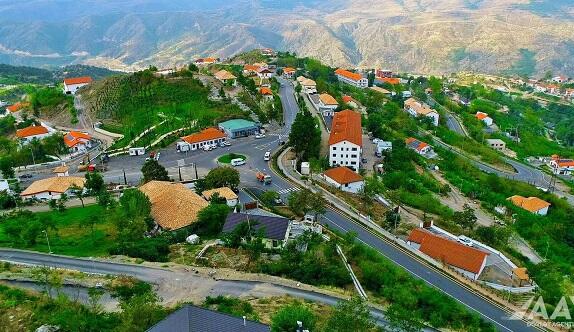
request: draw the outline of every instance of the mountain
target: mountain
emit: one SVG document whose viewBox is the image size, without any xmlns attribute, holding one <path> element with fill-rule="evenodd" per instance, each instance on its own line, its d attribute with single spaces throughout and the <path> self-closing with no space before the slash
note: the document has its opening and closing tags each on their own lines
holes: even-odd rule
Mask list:
<svg viewBox="0 0 574 332">
<path fill-rule="evenodd" d="M 71 77 L 90 76 L 96 80 L 109 76 L 121 74 L 120 72 L 111 71 L 110 69 L 96 67 L 85 65 L 68 65 L 51 70 L 24 66 L 15 66 L 3 64 L 0 64 L 0 84 L 7 84 L 29 83 L 40 84 L 48 84 L 59 83 L 65 78 Z"/>
<path fill-rule="evenodd" d="M 123 70 L 139 69 L 152 64 L 160 67 L 186 63 L 199 56 L 227 57 L 257 47 L 268 47 L 295 52 L 299 55 L 315 57 L 333 66 L 385 67 L 392 70 L 425 73 L 446 73 L 465 70 L 489 73 L 510 73 L 526 75 L 541 75 L 548 71 L 574 76 L 574 2 L 570 0 L 297 0 L 290 1 L 270 0 L 35 0 L 26 1 L 0 0 L 0 63 L 39 66 L 56 66 L 81 63 Z"/>
</svg>

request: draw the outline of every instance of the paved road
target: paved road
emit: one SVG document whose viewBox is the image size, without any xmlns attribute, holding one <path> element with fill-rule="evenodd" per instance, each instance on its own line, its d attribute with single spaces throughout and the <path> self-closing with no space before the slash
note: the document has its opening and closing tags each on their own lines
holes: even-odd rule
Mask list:
<svg viewBox="0 0 574 332">
<path fill-rule="evenodd" d="M 189 272 L 182 272 L 139 265 L 123 264 L 96 260 L 75 258 L 8 249 L 0 249 L 0 261 L 4 261 L 35 266 L 46 266 L 90 273 L 95 273 L 109 275 L 128 275 L 159 286 L 158 293 L 163 296 L 176 294 L 179 300 L 185 299 L 187 295 L 204 298 L 208 296 L 229 295 L 240 297 L 248 296 L 261 297 L 280 296 L 287 295 L 312 301 L 333 305 L 340 301 L 340 298 L 298 288 L 262 282 L 253 281 L 216 280 Z M 383 312 L 372 307 L 371 313 L 381 325 L 386 325 Z M 177 299 L 171 302 L 176 303 Z"/>
</svg>

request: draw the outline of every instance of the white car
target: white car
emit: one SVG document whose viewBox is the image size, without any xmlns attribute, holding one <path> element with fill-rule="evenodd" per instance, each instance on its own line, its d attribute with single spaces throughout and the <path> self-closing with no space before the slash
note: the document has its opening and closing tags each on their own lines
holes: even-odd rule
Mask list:
<svg viewBox="0 0 574 332">
<path fill-rule="evenodd" d="M 255 134 L 255 139 L 259 139 L 267 137 L 264 135 L 266 134 L 257 134 L 256 136 Z"/>
<path fill-rule="evenodd" d="M 465 236 L 461 235 L 457 238 L 457 242 L 458 242 L 470 247 L 473 247 L 473 243 L 471 239 Z"/>
<path fill-rule="evenodd" d="M 209 145 L 204 145 L 202 149 L 205 151 L 211 151 L 212 149 L 213 148 Z"/>
<path fill-rule="evenodd" d="M 231 146 L 231 143 L 228 141 L 223 141 L 224 146 Z"/>
<path fill-rule="evenodd" d="M 382 140 L 378 138 L 374 138 L 372 141 L 373 144 L 377 144 Z"/>
<path fill-rule="evenodd" d="M 270 155 L 271 155 L 269 151 L 265 153 L 264 157 L 264 161 L 269 161 L 270 159 Z"/>
</svg>

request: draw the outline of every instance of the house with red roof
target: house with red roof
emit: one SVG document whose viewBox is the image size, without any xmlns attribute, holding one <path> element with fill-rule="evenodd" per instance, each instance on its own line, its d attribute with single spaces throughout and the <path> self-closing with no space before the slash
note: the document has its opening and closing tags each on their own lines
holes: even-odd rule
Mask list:
<svg viewBox="0 0 574 332">
<path fill-rule="evenodd" d="M 480 120 L 481 121 L 487 126 L 489 127 L 493 125 L 493 119 L 489 117 L 490 116 L 486 113 L 478 111 L 475 115 L 476 119 Z"/>
<path fill-rule="evenodd" d="M 83 76 L 85 77 L 80 77 L 68 78 L 64 79 L 63 84 L 64 82 L 64 93 L 67 94 L 74 94 L 78 91 L 77 90 L 91 83 L 92 82 L 92 78 L 88 76 Z"/>
<path fill-rule="evenodd" d="M 574 171 L 574 160 L 561 158 L 557 155 L 553 155 L 549 163 L 549 165 L 554 173 L 556 174 L 563 175 L 571 175 Z"/>
<path fill-rule="evenodd" d="M 71 153 L 82 152 L 86 151 L 92 147 L 92 138 L 89 134 L 77 131 L 71 131 L 64 136 L 64 142 L 69 149 Z"/>
<path fill-rule="evenodd" d="M 200 149 L 207 145 L 219 144 L 225 140 L 227 136 L 224 132 L 216 128 L 210 127 L 212 128 L 207 128 L 199 132 L 183 137 L 181 142 L 178 142 L 176 148 L 178 152 L 183 152 Z"/>
<path fill-rule="evenodd" d="M 336 75 L 339 81 L 356 87 L 359 88 L 367 88 L 368 86 L 368 79 L 359 73 L 352 72 L 344 69 L 339 68 L 335 71 L 335 75 Z"/>
<path fill-rule="evenodd" d="M 200 58 L 194 61 L 195 65 L 200 66 L 204 66 L 214 64 L 218 62 L 218 58 L 208 57 L 206 58 Z"/>
<path fill-rule="evenodd" d="M 289 79 L 293 78 L 294 75 L 296 71 L 296 69 L 291 67 L 286 67 L 284 68 L 283 69 L 283 77 Z"/>
<path fill-rule="evenodd" d="M 49 136 L 53 134 L 55 130 L 44 125 L 40 124 L 41 125 L 33 125 L 16 131 L 16 135 L 22 144 L 26 144 L 35 139 L 40 140 Z"/>
<path fill-rule="evenodd" d="M 433 259 L 447 265 L 473 280 L 477 280 L 487 264 L 487 258 L 489 254 L 483 251 L 433 233 L 427 230 L 421 228 L 417 228 L 412 231 L 407 239 L 407 243 Z"/>
<path fill-rule="evenodd" d="M 345 166 L 353 169 L 358 173 L 362 151 L 362 138 L 361 115 L 355 111 L 349 110 L 345 110 L 335 113 L 333 118 L 329 140 L 329 164 L 332 166 Z"/>
<path fill-rule="evenodd" d="M 417 139 L 412 137 L 408 137 L 405 141 L 406 146 L 411 149 L 413 150 L 420 155 L 428 157 L 434 154 L 432 147 L 428 144 Z"/>
<path fill-rule="evenodd" d="M 435 110 L 431 108 L 426 104 L 420 102 L 413 98 L 408 98 L 404 103 L 404 110 L 409 114 L 414 117 L 424 117 L 431 118 L 434 126 L 438 126 L 439 122 L 439 113 Z"/>
<path fill-rule="evenodd" d="M 11 114 L 15 114 L 30 106 L 30 103 L 28 102 L 18 102 L 6 107 L 6 115 Z"/>
<path fill-rule="evenodd" d="M 273 93 L 271 89 L 267 87 L 262 87 L 259 89 L 259 93 L 263 96 L 264 99 L 270 101 L 268 100 L 273 100 L 273 97 L 274 99 Z"/>
<path fill-rule="evenodd" d="M 323 175 L 326 182 L 340 190 L 347 192 L 353 193 L 357 193 L 361 191 L 364 186 L 364 180 L 362 176 L 353 171 L 347 167 L 342 166 L 334 168 L 325 171 Z"/>
</svg>

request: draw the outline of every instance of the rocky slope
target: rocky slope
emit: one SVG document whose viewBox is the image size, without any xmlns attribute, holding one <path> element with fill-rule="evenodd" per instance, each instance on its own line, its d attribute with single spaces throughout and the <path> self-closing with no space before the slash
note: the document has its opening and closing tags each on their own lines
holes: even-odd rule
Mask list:
<svg viewBox="0 0 574 332">
<path fill-rule="evenodd" d="M 67 0 L 35 0 L 15 4 L 10 0 L 0 0 L 0 62 L 31 65 L 60 65 L 72 63 L 84 63 L 116 69 L 136 69 L 152 64 L 163 66 L 185 63 L 198 56 L 214 55 L 225 57 L 253 48 L 262 46 L 293 51 L 300 55 L 312 56 L 334 66 L 384 67 L 400 71 L 443 73 L 466 70 L 494 73 L 542 74 L 548 70 L 574 76 L 574 2 L 566 0 L 295 0 L 287 3 L 276 0 L 193 1 L 175 0 L 127 0 L 119 2 L 108 0 L 75 1 Z"/>
</svg>

